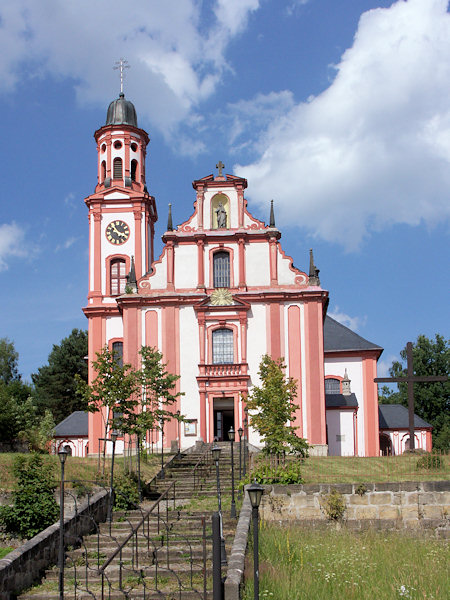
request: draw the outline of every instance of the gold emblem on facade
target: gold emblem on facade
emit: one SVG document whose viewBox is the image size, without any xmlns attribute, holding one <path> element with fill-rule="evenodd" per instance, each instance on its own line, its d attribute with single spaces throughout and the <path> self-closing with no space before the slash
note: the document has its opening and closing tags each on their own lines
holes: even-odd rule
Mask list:
<svg viewBox="0 0 450 600">
<path fill-rule="evenodd" d="M 224 306 L 233 304 L 233 300 L 232 295 L 229 289 L 225 288 L 217 288 L 211 295 L 211 304 L 215 306 Z"/>
</svg>

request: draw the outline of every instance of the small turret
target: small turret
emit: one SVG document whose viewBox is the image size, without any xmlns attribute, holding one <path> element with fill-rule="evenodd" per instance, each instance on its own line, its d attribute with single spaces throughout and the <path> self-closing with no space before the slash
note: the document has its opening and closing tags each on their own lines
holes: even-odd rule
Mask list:
<svg viewBox="0 0 450 600">
<path fill-rule="evenodd" d="M 271 227 L 275 228 L 276 226 L 275 222 L 274 209 L 273 202 L 274 204 L 273 198 L 271 201 L 270 216 L 269 227 Z"/>
<path fill-rule="evenodd" d="M 343 376 L 342 383 L 342 394 L 346 396 L 351 395 L 351 389 L 350 385 L 351 381 L 348 376 L 347 369 L 345 369 L 344 378 Z"/>
<path fill-rule="evenodd" d="M 313 251 L 314 250 L 310 249 L 310 258 L 309 279 L 309 285 L 312 286 L 320 286 L 320 282 L 319 275 L 320 270 L 316 267 L 314 263 Z"/>
</svg>

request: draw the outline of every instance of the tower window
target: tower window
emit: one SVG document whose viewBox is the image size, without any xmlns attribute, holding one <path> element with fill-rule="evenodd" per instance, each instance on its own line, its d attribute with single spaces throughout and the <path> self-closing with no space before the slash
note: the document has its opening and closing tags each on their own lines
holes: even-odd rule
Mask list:
<svg viewBox="0 0 450 600">
<path fill-rule="evenodd" d="M 137 160 L 133 159 L 131 162 L 131 177 L 132 181 L 136 181 L 136 177 L 138 164 Z"/>
<path fill-rule="evenodd" d="M 106 162 L 104 161 L 102 161 L 101 166 L 101 181 L 103 182 L 106 178 Z"/>
<path fill-rule="evenodd" d="M 125 293 L 126 279 L 126 264 L 124 260 L 118 259 L 112 261 L 110 267 L 110 271 L 111 295 L 119 295 Z"/>
<path fill-rule="evenodd" d="M 122 159 L 120 158 L 115 158 L 113 162 L 113 178 L 116 179 L 122 179 Z"/>
<path fill-rule="evenodd" d="M 234 361 L 233 331 L 229 329 L 224 328 L 214 330 L 212 334 L 212 362 L 215 364 L 232 364 Z"/>
<path fill-rule="evenodd" d="M 112 350 L 114 357 L 114 359 L 118 366 L 121 367 L 123 366 L 123 342 L 119 341 L 121 342 L 113 342 L 112 346 Z"/>
<path fill-rule="evenodd" d="M 215 288 L 230 288 L 230 257 L 228 252 L 216 252 L 213 256 L 213 284 Z"/>
<path fill-rule="evenodd" d="M 340 381 L 337 379 L 332 378 L 328 378 L 326 379 L 325 380 L 325 394 L 340 394 Z"/>
<path fill-rule="evenodd" d="M 138 148 L 136 143 L 132 143 L 131 146 L 130 145 L 132 151 L 135 152 L 137 151 L 137 147 Z"/>
<path fill-rule="evenodd" d="M 114 148 L 117 149 L 123 148 L 122 147 L 122 143 L 120 141 L 116 141 L 114 144 Z"/>
</svg>

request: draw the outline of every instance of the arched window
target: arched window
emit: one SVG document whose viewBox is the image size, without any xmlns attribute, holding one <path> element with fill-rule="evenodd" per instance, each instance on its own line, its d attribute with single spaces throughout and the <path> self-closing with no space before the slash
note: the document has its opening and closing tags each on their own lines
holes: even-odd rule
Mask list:
<svg viewBox="0 0 450 600">
<path fill-rule="evenodd" d="M 325 394 L 340 394 L 340 381 L 337 379 L 332 378 L 328 378 L 326 379 L 325 380 Z"/>
<path fill-rule="evenodd" d="M 216 288 L 230 288 L 230 257 L 228 252 L 222 251 L 214 253 L 213 258 L 213 286 Z"/>
<path fill-rule="evenodd" d="M 113 179 L 122 179 L 122 159 L 120 158 L 115 158 L 113 162 Z"/>
<path fill-rule="evenodd" d="M 111 289 L 110 291 L 111 295 L 119 295 L 125 293 L 126 279 L 126 265 L 125 260 L 120 259 L 116 259 L 111 262 L 110 267 L 110 283 Z"/>
<path fill-rule="evenodd" d="M 101 182 L 105 182 L 104 181 L 106 178 L 106 162 L 104 161 L 102 161 L 101 166 Z"/>
<path fill-rule="evenodd" d="M 133 159 L 131 162 L 131 177 L 132 181 L 136 181 L 137 171 L 138 164 L 137 160 Z"/>
<path fill-rule="evenodd" d="M 212 360 L 213 364 L 230 364 L 234 363 L 233 330 L 224 328 L 222 329 L 217 329 L 212 332 Z"/>
<path fill-rule="evenodd" d="M 118 366 L 121 367 L 123 366 L 123 342 L 119 341 L 112 343 L 112 351 L 114 355 L 114 358 Z"/>
</svg>

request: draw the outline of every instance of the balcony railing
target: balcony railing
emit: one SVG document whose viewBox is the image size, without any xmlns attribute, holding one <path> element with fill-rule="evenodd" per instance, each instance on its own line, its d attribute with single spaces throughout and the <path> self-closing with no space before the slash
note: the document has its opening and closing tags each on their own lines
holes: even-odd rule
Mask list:
<svg viewBox="0 0 450 600">
<path fill-rule="evenodd" d="M 210 364 L 200 365 L 200 375 L 210 377 L 237 376 L 239 376 L 247 374 L 247 363 L 234 363 L 232 364 Z"/>
</svg>

